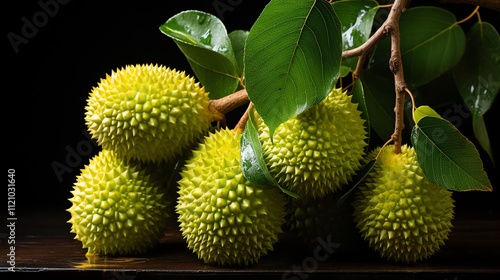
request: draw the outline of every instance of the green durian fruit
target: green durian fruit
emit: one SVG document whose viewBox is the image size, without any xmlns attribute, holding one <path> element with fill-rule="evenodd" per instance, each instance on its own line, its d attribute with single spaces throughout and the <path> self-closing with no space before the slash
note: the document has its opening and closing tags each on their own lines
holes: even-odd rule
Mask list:
<svg viewBox="0 0 500 280">
<path fill-rule="evenodd" d="M 401 146 L 401 153 L 395 154 L 390 144 L 381 151 L 373 168 L 359 187 L 354 197 L 353 203 L 356 226 L 370 247 L 386 259 L 398 262 L 413 263 L 430 257 L 437 252 L 447 239 L 452 229 L 452 220 L 454 216 L 454 202 L 451 191 L 434 183 L 426 178 L 418 164 L 414 149 L 406 145 Z M 374 159 L 381 149 L 380 147 L 371 152 L 367 160 Z"/>
<path fill-rule="evenodd" d="M 172 160 L 191 145 L 200 139 L 208 130 L 215 116 L 209 108 L 209 95 L 193 78 L 180 71 L 162 66 L 150 64 L 139 64 L 126 66 L 114 71 L 99 82 L 90 92 L 85 109 L 85 121 L 91 135 L 103 149 L 112 150 L 120 156 L 141 161 L 158 163 Z"/>
<path fill-rule="evenodd" d="M 283 231 L 282 226 L 285 221 L 285 200 L 284 195 L 278 188 L 270 187 L 260 187 L 249 181 L 244 177 L 240 164 L 240 140 L 242 135 L 241 131 L 224 128 L 210 133 L 194 151 L 192 157 L 187 160 L 179 181 L 179 196 L 176 207 L 182 235 L 190 249 L 207 264 L 234 266 L 244 266 L 254 264 L 264 255 L 271 251 Z"/>
<path fill-rule="evenodd" d="M 364 126 L 365 120 L 361 118 L 361 113 L 357 108 L 357 104 L 352 102 L 351 97 L 340 89 L 333 89 L 329 95 L 321 102 L 315 106 L 280 125 L 276 130 L 271 140 L 269 129 L 259 117 L 259 132 L 265 160 L 270 172 L 281 186 L 304 197 L 319 198 L 339 190 L 348 183 L 361 166 L 360 162 L 365 153 L 367 134 Z"/>
<path fill-rule="evenodd" d="M 129 163 L 135 165 L 138 169 L 142 169 L 150 175 L 150 180 L 153 180 L 155 185 L 157 185 L 161 190 L 167 202 L 167 207 L 163 210 L 168 213 L 167 222 L 169 225 L 173 225 L 177 223 L 177 216 L 175 210 L 175 206 L 178 195 L 177 190 L 177 182 L 180 178 L 180 171 L 185 161 L 184 156 L 180 156 L 171 161 L 157 164 L 158 163 L 147 163 L 133 160 Z"/>
<path fill-rule="evenodd" d="M 71 192 L 72 196 L 69 200 L 72 205 L 67 211 L 71 214 L 70 220 L 71 232 L 75 234 L 75 239 L 81 241 L 83 247 L 88 249 L 88 255 L 113 255 L 117 256 L 142 254 L 153 248 L 164 235 L 170 213 L 166 210 L 170 200 L 164 195 L 163 188 L 158 181 L 151 179 L 150 173 L 144 169 L 127 161 L 121 157 L 117 157 L 115 152 L 108 150 L 102 150 L 91 159 L 78 176 Z"/>
</svg>

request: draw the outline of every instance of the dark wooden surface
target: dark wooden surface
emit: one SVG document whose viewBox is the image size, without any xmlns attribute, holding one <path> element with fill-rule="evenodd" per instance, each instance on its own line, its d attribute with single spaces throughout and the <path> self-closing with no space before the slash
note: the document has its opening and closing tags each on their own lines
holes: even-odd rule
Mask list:
<svg viewBox="0 0 500 280">
<path fill-rule="evenodd" d="M 169 229 L 156 249 L 144 256 L 124 257 L 109 257 L 90 260 L 85 257 L 86 250 L 81 248 L 81 244 L 69 231 L 71 226 L 66 222 L 69 218 L 69 214 L 63 210 L 28 212 L 19 216 L 16 225 L 16 273 L 7 272 L 6 249 L 7 245 L 3 238 L 1 245 L 2 249 L 0 269 L 2 279 L 12 279 L 16 276 L 24 279 L 43 276 L 55 279 L 186 279 L 212 276 L 218 279 L 345 279 L 446 279 L 450 280 L 473 279 L 494 279 L 500 275 L 500 219 L 493 215 L 487 215 L 479 218 L 473 215 L 467 215 L 455 218 L 453 231 L 447 243 L 439 252 L 429 259 L 412 265 L 406 265 L 391 263 L 381 259 L 374 253 L 367 250 L 352 256 L 344 255 L 334 256 L 324 261 L 316 262 L 317 266 L 307 271 L 298 269 L 308 257 L 310 262 L 313 255 L 297 251 L 294 243 L 285 238 L 276 245 L 275 249 L 253 266 L 240 268 L 219 267 L 205 264 L 189 251 L 175 226 Z"/>
</svg>

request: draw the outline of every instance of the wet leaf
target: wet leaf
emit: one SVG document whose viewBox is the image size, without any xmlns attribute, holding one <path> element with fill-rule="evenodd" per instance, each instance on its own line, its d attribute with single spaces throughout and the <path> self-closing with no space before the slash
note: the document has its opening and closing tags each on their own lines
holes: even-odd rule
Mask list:
<svg viewBox="0 0 500 280">
<path fill-rule="evenodd" d="M 239 83 L 237 67 L 237 63 L 231 42 L 224 25 L 218 18 L 210 14 L 204 12 L 192 10 L 188 10 L 179 13 L 168 19 L 165 23 L 160 26 L 160 31 L 174 40 L 177 45 L 186 57 L 193 71 L 200 82 L 210 94 L 210 99 L 215 99 L 223 97 L 235 91 Z"/>
<path fill-rule="evenodd" d="M 500 35 L 492 24 L 485 22 L 476 22 L 469 30 L 467 34 L 467 42 L 465 54 L 460 62 L 452 71 L 455 83 L 465 103 L 472 114 L 473 120 L 472 122 L 474 133 L 481 146 L 493 161 L 491 146 L 486 126 L 484 122 L 483 116 L 491 107 L 497 96 L 500 89 Z"/>
<path fill-rule="evenodd" d="M 338 16 L 341 23 L 343 50 L 347 50 L 355 48 L 363 44 L 369 37 L 372 31 L 373 21 L 379 7 L 377 1 L 367 0 L 356 0 L 352 1 L 334 1 L 332 4 L 333 9 Z M 354 57 L 342 61 L 342 65 L 347 67 L 353 71 L 356 67 L 358 57 Z"/>
</svg>

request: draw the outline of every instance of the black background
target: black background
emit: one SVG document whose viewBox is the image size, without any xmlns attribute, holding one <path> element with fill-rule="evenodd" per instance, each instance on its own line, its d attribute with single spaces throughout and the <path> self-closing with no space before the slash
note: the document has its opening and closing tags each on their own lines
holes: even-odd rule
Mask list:
<svg viewBox="0 0 500 280">
<path fill-rule="evenodd" d="M 172 16 L 184 10 L 192 9 L 204 11 L 220 17 L 229 32 L 239 29 L 249 30 L 267 2 L 246 0 L 166 1 L 62 1 L 46 0 L 41 3 L 58 3 L 58 10 L 44 22 L 32 32 L 26 43 L 20 44 L 17 53 L 8 38 L 8 33 L 22 35 L 25 18 L 33 24 L 34 16 L 44 11 L 38 1 L 7 1 L 2 9 L 3 31 L 3 95 L 4 133 L 4 164 L 16 171 L 16 202 L 18 211 L 37 211 L 39 207 L 65 209 L 70 206 L 68 199 L 76 176 L 92 156 L 100 149 L 89 140 L 84 121 L 84 108 L 89 91 L 110 71 L 128 64 L 156 63 L 192 73 L 184 56 L 171 39 L 159 31 L 159 26 Z M 499 196 L 496 190 L 492 193 L 472 192 L 456 194 L 457 210 L 463 215 L 472 212 L 484 215 L 498 215 Z M 499 139 L 492 129 L 498 119 L 498 100 L 485 117 L 490 130 L 492 145 L 495 150 Z M 495 189 L 498 181 L 497 171 L 484 156 L 485 168 Z M 448 5 L 457 14 L 457 18 L 464 18 L 474 7 L 465 5 Z M 497 14 L 484 9 L 483 20 L 493 19 Z M 472 137 L 470 127 L 464 124 L 461 128 L 466 136 Z M 60 168 L 64 166 L 69 170 L 61 172 L 58 178 L 54 169 L 54 164 Z"/>
</svg>

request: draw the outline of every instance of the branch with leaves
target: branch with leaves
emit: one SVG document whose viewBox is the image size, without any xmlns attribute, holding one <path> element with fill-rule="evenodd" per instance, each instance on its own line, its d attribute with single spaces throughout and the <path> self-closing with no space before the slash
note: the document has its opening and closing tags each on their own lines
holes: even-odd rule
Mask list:
<svg viewBox="0 0 500 280">
<path fill-rule="evenodd" d="M 223 23 L 214 16 L 204 12 L 193 10 L 182 12 L 172 17 L 159 27 L 161 32 L 173 39 L 185 55 L 197 77 L 210 93 L 212 108 L 223 115 L 247 103 L 248 107 L 236 127 L 243 130 L 250 110 L 256 110 L 272 133 L 281 124 L 321 102 L 338 82 L 348 78 L 354 81 L 351 93 L 358 102 L 371 129 L 385 142 L 394 142 L 394 153 L 401 153 L 401 145 L 411 141 L 417 152 L 421 167 L 431 179 L 450 189 L 459 190 L 491 190 L 491 185 L 483 169 L 482 161 L 474 145 L 452 124 L 435 112 L 431 101 L 437 95 L 431 92 L 428 98 L 422 87 L 450 73 L 462 98 L 454 102 L 464 101 L 473 114 L 472 122 L 478 129 L 476 134 L 484 150 L 491 155 L 487 134 L 479 133 L 479 128 L 484 128 L 483 114 L 489 109 L 500 87 L 500 67 L 494 58 L 500 38 L 494 26 L 480 19 L 477 6 L 471 15 L 477 14 L 479 20 L 466 34 L 460 24 L 473 18 L 469 17 L 459 22 L 449 10 L 430 6 L 420 6 L 405 0 L 396 0 L 393 4 L 381 6 L 374 1 L 335 1 L 331 3 L 318 0 L 297 1 L 292 5 L 284 5 L 279 1 L 270 1 L 250 30 L 237 30 L 227 33 Z M 440 167 L 452 172 L 444 178 L 465 177 L 469 179 L 460 182 L 432 177 L 433 169 Z M 406 95 L 411 96 L 411 118 L 405 118 Z M 438 139 L 432 130 L 437 128 L 447 132 L 447 140 Z M 404 127 L 412 127 L 410 139 L 404 139 Z M 376 30 L 372 31 L 376 17 L 384 19 Z M 473 160 L 462 161 L 464 152 Z M 418 107 L 415 102 L 426 105 Z"/>
</svg>

